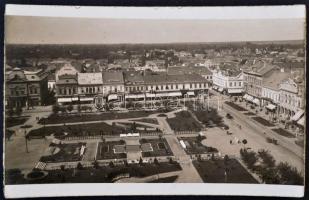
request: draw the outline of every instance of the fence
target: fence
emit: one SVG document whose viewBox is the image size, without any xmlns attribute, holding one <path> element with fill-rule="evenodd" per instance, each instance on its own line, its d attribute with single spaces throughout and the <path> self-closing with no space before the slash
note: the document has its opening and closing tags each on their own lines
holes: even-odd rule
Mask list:
<svg viewBox="0 0 309 200">
<path fill-rule="evenodd" d="M 175 131 L 175 134 L 178 135 L 198 135 L 199 133 L 200 132 L 192 131 Z"/>
</svg>

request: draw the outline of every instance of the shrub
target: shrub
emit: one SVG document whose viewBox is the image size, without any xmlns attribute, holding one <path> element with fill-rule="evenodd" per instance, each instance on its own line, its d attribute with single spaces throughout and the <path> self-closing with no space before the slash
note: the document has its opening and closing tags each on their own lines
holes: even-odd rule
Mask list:
<svg viewBox="0 0 309 200">
<path fill-rule="evenodd" d="M 280 184 L 280 178 L 278 174 L 278 170 L 274 168 L 263 168 L 259 171 L 260 177 L 264 183 L 269 184 Z"/>
</svg>

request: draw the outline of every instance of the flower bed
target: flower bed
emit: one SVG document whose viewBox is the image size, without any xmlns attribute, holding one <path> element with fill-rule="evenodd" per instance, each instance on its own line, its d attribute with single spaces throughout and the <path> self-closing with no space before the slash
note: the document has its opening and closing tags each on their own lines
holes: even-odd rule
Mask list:
<svg viewBox="0 0 309 200">
<path fill-rule="evenodd" d="M 265 126 L 270 127 L 274 126 L 275 125 L 269 122 L 270 121 L 263 119 L 265 118 L 259 117 L 252 117 L 252 119 L 256 121 Z"/>
<path fill-rule="evenodd" d="M 239 111 L 246 111 L 248 110 L 232 102 L 226 102 L 224 103 L 235 109 Z"/>
<path fill-rule="evenodd" d="M 295 138 L 295 135 L 294 135 L 287 131 L 281 128 L 275 128 L 277 129 L 273 129 L 271 130 L 282 136 L 289 138 Z"/>
</svg>

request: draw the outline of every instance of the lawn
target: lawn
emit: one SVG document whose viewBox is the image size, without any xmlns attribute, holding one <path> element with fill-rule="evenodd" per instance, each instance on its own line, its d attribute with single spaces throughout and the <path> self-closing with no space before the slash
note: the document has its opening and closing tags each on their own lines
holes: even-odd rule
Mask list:
<svg viewBox="0 0 309 200">
<path fill-rule="evenodd" d="M 127 157 L 126 153 L 114 153 L 114 149 L 116 145 L 117 148 L 119 145 L 124 145 L 123 142 L 119 141 L 111 141 L 107 142 L 104 143 L 102 142 L 99 143 L 98 148 L 97 155 L 96 159 L 98 160 L 111 159 L 120 159 L 127 158 Z"/>
<path fill-rule="evenodd" d="M 125 126 L 126 130 L 130 131 L 131 132 L 147 133 L 150 132 L 161 132 L 161 130 L 159 129 L 154 128 L 146 125 L 140 124 L 134 122 L 130 123 L 124 122 L 119 122 L 116 124 L 119 124 Z"/>
<path fill-rule="evenodd" d="M 252 116 L 255 115 L 255 114 L 251 112 L 246 112 L 248 113 L 243 113 L 248 116 Z"/>
<path fill-rule="evenodd" d="M 99 169 L 90 168 L 86 168 L 78 170 L 69 169 L 48 171 L 48 175 L 44 179 L 40 180 L 32 181 L 28 181 L 24 179 L 22 174 L 18 173 L 18 174 L 14 176 L 10 175 L 10 180 L 6 179 L 7 183 L 16 184 L 36 184 L 41 183 L 39 184 L 56 183 L 111 183 L 111 180 L 118 175 L 128 173 L 132 177 L 145 177 L 153 175 L 160 173 L 172 172 L 181 170 L 179 163 L 173 164 L 165 162 L 167 163 L 160 163 L 159 165 L 146 163 L 141 166 L 138 164 L 131 164 L 128 166 L 123 165 L 111 167 L 110 166 L 102 167 L 97 168 Z"/>
<path fill-rule="evenodd" d="M 29 118 L 30 117 L 15 117 L 13 118 L 6 118 L 5 121 L 5 127 L 8 128 L 15 126 L 24 124 Z"/>
<path fill-rule="evenodd" d="M 154 124 L 158 125 L 159 124 L 156 118 L 143 118 L 141 119 L 133 120 L 131 121 L 143 122 L 147 123 Z"/>
<path fill-rule="evenodd" d="M 226 183 L 224 182 L 231 183 L 254 183 L 254 184 L 258 183 L 244 167 L 235 159 L 229 159 L 226 165 L 226 167 L 224 161 L 225 160 L 217 160 L 197 161 L 193 161 L 193 163 L 199 174 L 205 183 Z M 225 179 L 225 168 L 226 168 L 227 175 Z"/>
<path fill-rule="evenodd" d="M 107 123 L 100 123 L 82 124 L 75 125 L 55 126 L 42 128 L 31 130 L 28 134 L 30 139 L 33 138 L 48 136 L 52 134 L 59 135 L 63 135 L 60 133 L 67 132 L 69 137 L 76 136 L 82 136 L 103 135 L 115 135 L 123 133 L 125 133 L 125 131 L 123 128 L 106 124 Z"/>
<path fill-rule="evenodd" d="M 45 124 L 56 124 L 61 123 L 59 124 L 74 122 L 75 122 L 97 121 L 102 120 L 121 119 L 132 118 L 146 117 L 151 114 L 158 113 L 155 111 L 132 111 L 124 113 L 109 112 L 103 113 L 83 114 L 85 113 L 77 114 L 52 114 L 45 120 Z M 41 121 L 40 119 L 39 123 L 43 123 L 42 119 Z"/>
<path fill-rule="evenodd" d="M 224 103 L 235 109 L 239 111 L 246 111 L 248 110 L 232 102 L 227 102 L 227 101 Z"/>
<path fill-rule="evenodd" d="M 176 131 L 200 131 L 202 127 L 202 125 L 194 119 L 188 111 L 182 111 L 174 114 L 177 116 L 173 118 L 168 118 L 167 121 L 172 129 Z"/>
<path fill-rule="evenodd" d="M 195 110 L 190 108 L 191 110 L 196 116 L 199 121 L 207 125 L 208 126 L 216 125 L 217 126 L 222 126 L 223 124 L 222 116 L 219 115 L 216 109 L 205 110 L 205 109 L 200 108 Z"/>
<path fill-rule="evenodd" d="M 178 141 L 183 140 L 186 145 L 186 150 L 185 148 L 186 153 L 190 155 L 193 154 L 203 154 L 207 153 L 218 152 L 218 150 L 216 148 L 210 147 L 205 146 L 199 142 L 198 138 L 196 137 L 181 137 L 177 139 L 180 140 Z"/>
<path fill-rule="evenodd" d="M 270 127 L 275 125 L 271 123 L 267 120 L 261 117 L 252 117 L 252 119 L 256 121 L 265 126 Z"/>
<path fill-rule="evenodd" d="M 67 144 L 51 144 L 50 148 L 59 148 L 60 150 L 60 151 L 54 154 L 50 155 L 42 156 L 40 159 L 41 162 L 65 162 L 80 161 L 82 157 L 81 155 L 80 157 L 80 150 L 82 146 L 82 145 L 86 145 L 86 143 L 69 143 Z"/>
<path fill-rule="evenodd" d="M 271 130 L 282 136 L 289 138 L 296 138 L 294 137 L 296 136 L 291 133 L 281 128 L 276 128 Z"/>
<path fill-rule="evenodd" d="M 142 144 L 142 145 L 147 143 L 151 144 L 153 151 L 142 152 L 142 156 L 144 157 L 148 157 L 165 156 L 173 156 L 173 154 L 165 138 L 161 138 L 163 139 L 142 139 L 140 140 L 140 144 Z"/>
</svg>

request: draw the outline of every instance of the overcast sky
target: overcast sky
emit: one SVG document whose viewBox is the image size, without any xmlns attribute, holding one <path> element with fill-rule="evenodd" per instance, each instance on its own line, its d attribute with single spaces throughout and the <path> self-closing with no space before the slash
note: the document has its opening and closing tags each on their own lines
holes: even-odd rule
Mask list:
<svg viewBox="0 0 309 200">
<path fill-rule="evenodd" d="M 223 20 L 160 20 L 156 19 L 152 20 L 148 19 L 105 19 L 83 18 L 36 17 L 12 16 L 7 16 L 5 20 L 5 35 L 6 43 L 39 44 L 99 44 L 122 43 L 161 43 L 184 42 L 208 42 L 243 41 L 263 41 L 286 40 L 304 40 L 304 19 L 277 19 Z"/>
</svg>

